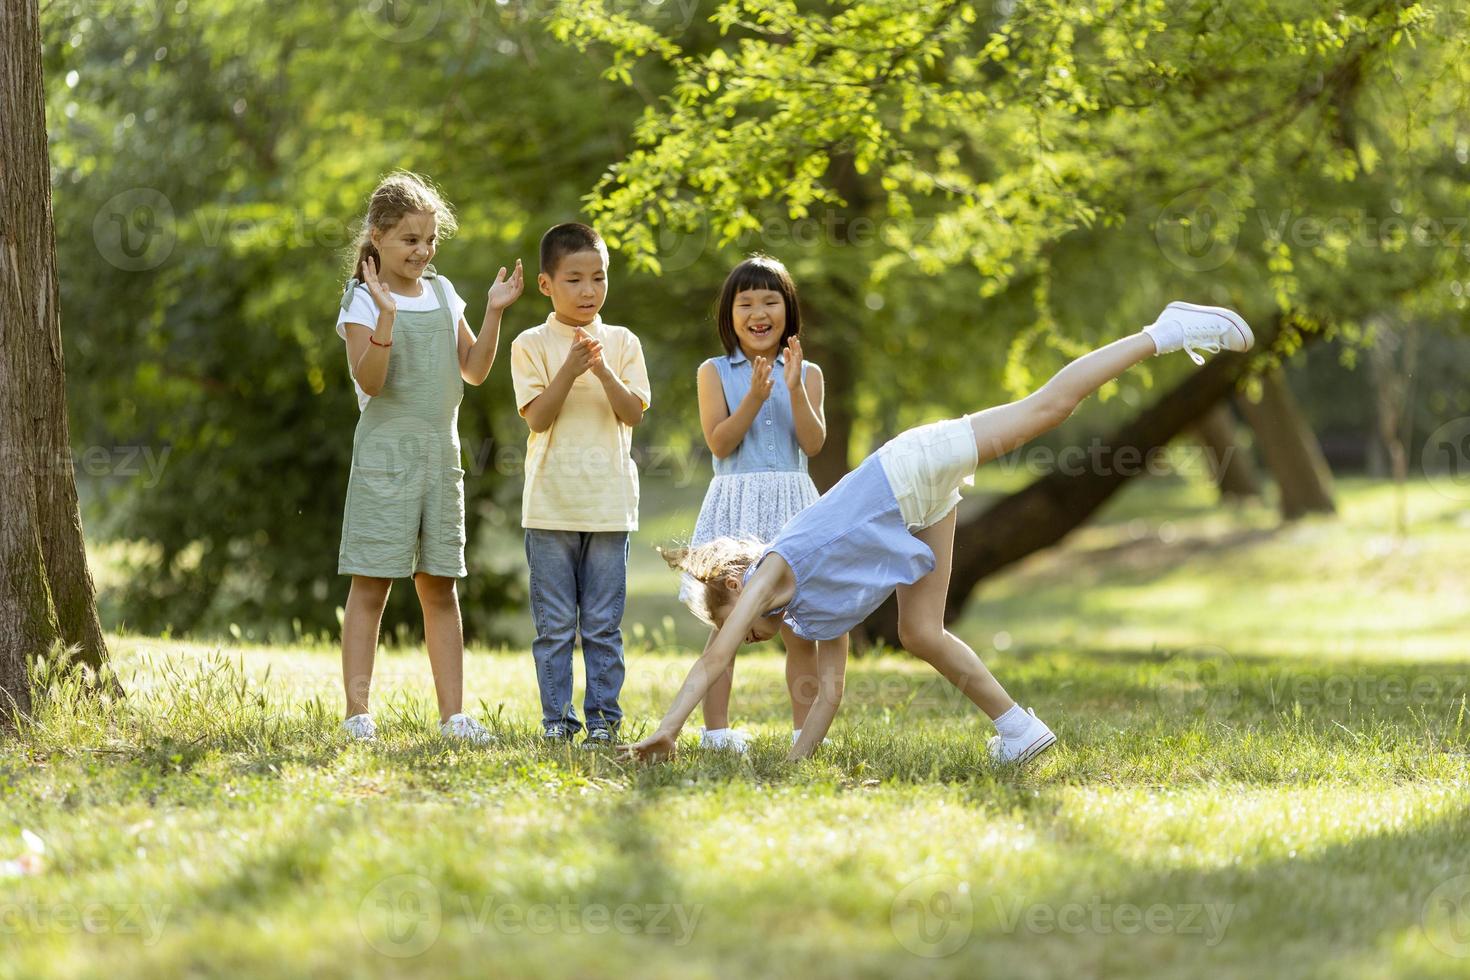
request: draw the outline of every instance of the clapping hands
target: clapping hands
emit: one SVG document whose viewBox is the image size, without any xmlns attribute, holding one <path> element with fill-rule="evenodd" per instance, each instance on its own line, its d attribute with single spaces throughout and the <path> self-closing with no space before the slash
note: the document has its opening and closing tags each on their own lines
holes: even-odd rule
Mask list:
<svg viewBox="0 0 1470 980">
<path fill-rule="evenodd" d="M 576 377 L 590 370 L 600 378 L 607 370 L 602 357 L 603 347 L 601 343 L 585 331 L 581 326 L 574 329 L 574 341 L 564 365 L 564 369 L 572 371 Z"/>
</svg>

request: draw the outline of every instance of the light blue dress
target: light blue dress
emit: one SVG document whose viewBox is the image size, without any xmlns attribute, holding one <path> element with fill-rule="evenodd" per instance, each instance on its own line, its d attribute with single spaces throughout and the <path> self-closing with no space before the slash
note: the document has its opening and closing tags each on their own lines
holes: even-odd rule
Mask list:
<svg viewBox="0 0 1470 980">
<path fill-rule="evenodd" d="M 720 536 L 746 537 L 770 543 L 789 519 L 817 500 L 819 495 L 808 473 L 808 460 L 797 442 L 790 393 L 781 376 L 785 364 L 784 353 L 778 355 L 773 368 L 773 388 L 738 448 L 730 456 L 714 459 L 714 476 L 707 490 L 690 544 L 697 546 Z M 734 354 L 708 360 L 717 367 L 728 411 L 733 415 L 750 389 L 753 365 L 738 346 Z M 808 364 L 803 362 L 801 380 L 805 383 Z"/>
</svg>

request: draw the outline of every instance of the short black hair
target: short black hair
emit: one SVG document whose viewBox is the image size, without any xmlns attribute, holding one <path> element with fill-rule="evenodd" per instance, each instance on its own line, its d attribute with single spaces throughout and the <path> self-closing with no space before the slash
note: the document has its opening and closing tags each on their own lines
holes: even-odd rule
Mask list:
<svg viewBox="0 0 1470 980">
<path fill-rule="evenodd" d="M 568 256 L 583 251 L 595 250 L 602 254 L 606 262 L 608 252 L 603 240 L 593 227 L 577 222 L 567 222 L 552 227 L 542 237 L 540 243 L 540 272 L 549 276 L 554 275 L 562 260 Z"/>
<path fill-rule="evenodd" d="M 778 345 L 778 351 L 784 348 L 791 337 L 799 335 L 801 327 L 801 315 L 796 287 L 786 267 L 777 259 L 757 252 L 737 265 L 727 277 L 721 290 L 716 315 L 719 337 L 728 355 L 733 355 L 738 346 L 733 320 L 733 303 L 738 293 L 749 290 L 774 290 L 782 295 L 786 311 L 785 327 Z"/>
</svg>

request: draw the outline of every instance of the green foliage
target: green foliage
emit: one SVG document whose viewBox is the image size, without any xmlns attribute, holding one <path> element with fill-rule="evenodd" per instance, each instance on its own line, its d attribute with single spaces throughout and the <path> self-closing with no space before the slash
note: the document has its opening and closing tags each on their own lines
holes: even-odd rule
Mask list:
<svg viewBox="0 0 1470 980">
<path fill-rule="evenodd" d="M 616 77 L 629 77 L 632 62 L 658 60 L 676 74 L 637 128 L 638 146 L 603 177 L 587 204 L 636 260 L 658 269 L 657 229 L 708 226 L 720 241 L 737 241 L 775 217 L 796 222 L 825 207 L 841 217 L 822 264 L 859 294 L 882 291 L 921 307 L 917 321 L 964 317 L 964 357 L 1008 347 L 1003 386 L 1022 393 L 1047 366 L 1036 358 L 1038 344 L 1064 354 L 1125 324 L 1145 323 L 1176 290 L 1234 304 L 1259 320 L 1290 313 L 1280 351 L 1289 357 L 1299 329 L 1349 330 L 1380 308 L 1412 305 L 1417 316 L 1443 326 L 1463 319 L 1466 298 L 1450 291 L 1467 250 L 1463 138 L 1452 122 L 1465 112 L 1466 8 L 1462 3 L 1367 5 L 1326 15 L 1318 4 L 1165 2 L 912 3 L 866 0 L 829 4 L 724 0 L 710 17 L 722 34 L 674 48 L 606 13 L 607 0 L 563 0 L 553 28 L 583 50 L 611 50 Z M 905 349 L 899 398 L 924 394 L 916 379 L 938 377 L 955 351 L 942 343 L 932 353 Z M 886 314 L 849 335 L 868 353 L 859 375 L 878 378 L 899 349 L 883 347 L 892 327 Z M 881 229 L 871 242 L 854 242 L 849 230 L 861 219 Z"/>
<path fill-rule="evenodd" d="M 356 409 L 342 343 L 333 330 L 352 236 L 377 176 L 399 166 L 437 178 L 462 218 L 460 236 L 442 246 L 436 263 L 469 301 L 467 320 L 477 330 L 494 270 L 522 256 L 534 279 L 536 242 L 544 226 L 576 216 L 587 173 L 618 152 L 620 119 L 637 113 L 635 97 L 596 85 L 596 70 L 544 36 L 526 8 L 490 6 L 469 21 L 441 5 L 433 29 L 420 36 L 368 6 L 345 2 L 308 8 L 215 1 L 156 5 L 123 1 L 49 3 L 44 19 L 58 247 L 73 426 L 92 536 L 139 541 L 120 611 L 129 628 L 216 632 L 241 622 L 257 637 L 332 632 L 347 588 L 334 569 Z M 532 289 L 504 318 L 500 361 L 483 389 L 467 388 L 460 421 L 468 474 L 472 576 L 460 587 L 468 634 L 486 639 L 493 615 L 524 600 L 521 579 L 485 554 L 489 530 L 519 523 L 519 459 L 527 430 L 514 411 L 507 368 L 509 339 L 546 316 L 546 302 Z M 668 318 L 668 299 L 646 303 L 615 279 L 606 318 L 644 330 Z M 419 622 L 412 588 L 396 589 L 385 623 L 415 636 Z M 668 381 L 676 366 L 654 363 L 655 385 Z"/>
</svg>

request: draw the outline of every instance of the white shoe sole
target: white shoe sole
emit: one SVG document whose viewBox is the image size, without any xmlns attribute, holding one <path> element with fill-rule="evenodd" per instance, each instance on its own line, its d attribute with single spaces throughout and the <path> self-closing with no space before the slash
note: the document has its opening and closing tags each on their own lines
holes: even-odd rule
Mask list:
<svg viewBox="0 0 1470 980">
<path fill-rule="evenodd" d="M 1193 304 L 1181 301 L 1175 301 L 1168 304 L 1167 308 L 1179 308 L 1193 312 L 1217 316 L 1223 318 L 1234 328 L 1244 345 L 1241 349 L 1234 352 L 1243 352 L 1251 350 L 1254 345 L 1254 336 L 1249 326 L 1243 318 L 1233 311 L 1227 308 Z"/>
</svg>

